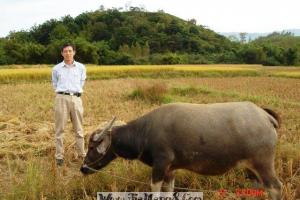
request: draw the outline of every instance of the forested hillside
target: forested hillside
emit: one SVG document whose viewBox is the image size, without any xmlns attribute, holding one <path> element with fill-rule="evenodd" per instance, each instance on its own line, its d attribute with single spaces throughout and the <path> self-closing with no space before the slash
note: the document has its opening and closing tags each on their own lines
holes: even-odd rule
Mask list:
<svg viewBox="0 0 300 200">
<path fill-rule="evenodd" d="M 186 21 L 163 12 L 147 12 L 139 8 L 134 7 L 129 10 L 131 11 L 121 12 L 117 9 L 99 10 L 92 12 L 83 13 L 74 18 L 70 16 L 65 16 L 59 20 L 53 19 L 49 20 L 42 24 L 34 26 L 28 31 L 11 32 L 7 37 L 0 39 L 0 64 L 25 64 L 56 63 L 61 60 L 59 47 L 64 43 L 69 41 L 75 44 L 77 48 L 76 60 L 86 63 L 113 65 L 114 64 L 183 64 L 187 63 L 192 64 L 215 63 L 251 63 L 271 65 L 295 65 L 299 63 L 299 37 L 288 36 L 294 45 L 281 45 L 281 42 L 274 43 L 270 40 L 260 38 L 250 43 L 245 44 L 238 42 L 233 42 L 226 38 L 200 25 L 202 23 L 192 20 Z M 297 45 L 292 41 L 297 40 Z M 285 37 L 280 34 L 279 37 Z"/>
<path fill-rule="evenodd" d="M 287 33 L 277 33 L 275 32 L 265 37 L 261 37 L 253 41 L 250 45 L 254 46 L 258 46 L 260 49 L 259 51 L 263 52 L 262 57 L 261 55 L 262 59 L 260 62 L 266 65 L 295 65 L 299 64 L 300 41 L 300 36 L 294 36 L 290 33 L 286 32 Z"/>
</svg>

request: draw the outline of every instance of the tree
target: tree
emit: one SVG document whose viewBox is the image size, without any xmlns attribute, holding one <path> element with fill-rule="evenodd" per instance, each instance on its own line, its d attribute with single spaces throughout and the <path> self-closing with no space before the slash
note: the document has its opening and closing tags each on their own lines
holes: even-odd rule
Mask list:
<svg viewBox="0 0 300 200">
<path fill-rule="evenodd" d="M 100 41 L 93 44 L 95 45 L 97 49 L 98 59 L 98 64 L 106 64 L 106 65 L 114 63 L 114 58 L 115 52 L 111 50 L 109 45 L 108 43 L 104 41 Z"/>
<path fill-rule="evenodd" d="M 42 24 L 38 26 L 34 26 L 30 31 L 30 33 L 37 42 L 41 44 L 45 45 L 49 44 L 50 40 L 49 38 L 50 34 L 50 32 L 60 23 L 57 20 L 53 19 L 51 19 Z"/>
<path fill-rule="evenodd" d="M 193 18 L 193 19 L 188 20 L 188 23 L 190 23 L 194 25 L 198 24 L 197 23 L 196 19 Z"/>
<path fill-rule="evenodd" d="M 131 6 L 130 5 L 129 11 L 134 12 L 139 12 L 144 11 L 144 8 L 137 7 Z"/>
<path fill-rule="evenodd" d="M 176 54 L 171 53 L 164 55 L 162 58 L 162 64 L 180 64 L 181 62 L 180 56 L 179 56 Z"/>
<path fill-rule="evenodd" d="M 285 65 L 285 60 L 284 49 L 280 48 L 277 46 L 270 44 L 261 44 L 262 46 L 263 51 L 265 52 L 266 56 L 265 60 L 263 61 L 263 65 L 272 66 Z M 258 43 L 257 45 L 259 45 Z"/>
<path fill-rule="evenodd" d="M 34 40 L 32 36 L 29 32 L 23 31 L 17 31 L 19 32 L 12 31 L 12 33 L 11 31 L 7 37 L 9 39 L 17 41 L 22 43 L 27 42 L 34 42 Z"/>
<path fill-rule="evenodd" d="M 72 37 L 71 34 L 68 29 L 64 24 L 58 24 L 50 33 L 49 35 L 50 41 L 57 40 L 70 39 Z"/>
<path fill-rule="evenodd" d="M 146 42 L 145 45 L 142 46 L 142 57 L 149 57 L 150 53 L 150 48 L 148 42 Z"/>
<path fill-rule="evenodd" d="M 91 37 L 92 41 L 109 40 L 111 36 L 110 32 L 108 31 L 108 27 L 105 23 L 101 22 L 96 22 L 96 23 L 92 25 L 90 30 L 91 34 Z"/>
<path fill-rule="evenodd" d="M 128 54 L 130 51 L 130 47 L 126 44 L 122 44 L 124 45 L 120 46 L 119 51 L 120 52 Z"/>
<path fill-rule="evenodd" d="M 104 5 L 100 5 L 99 10 L 100 11 L 102 12 L 106 10 L 105 9 Z"/>
<path fill-rule="evenodd" d="M 180 25 L 178 24 L 177 20 L 174 20 L 174 18 L 166 28 L 165 32 L 170 35 L 173 34 L 175 34 L 181 31 L 182 29 Z"/>
<path fill-rule="evenodd" d="M 195 35 L 199 34 L 199 31 L 197 27 L 195 26 L 191 26 L 189 29 L 189 31 L 190 33 Z"/>
<path fill-rule="evenodd" d="M 245 63 L 252 64 L 259 64 L 263 63 L 263 62 L 266 58 L 266 57 L 265 53 L 261 47 L 257 47 L 252 45 L 245 45 L 239 53 L 239 54 L 242 58 Z"/>
<path fill-rule="evenodd" d="M 120 45 L 125 44 L 131 45 L 133 43 L 135 35 L 133 31 L 133 30 L 128 27 L 121 27 L 117 29 L 116 30 L 114 36 L 116 44 L 117 49 Z"/>
<path fill-rule="evenodd" d="M 4 40 L 2 39 L 0 39 L 0 65 L 8 64 L 7 61 L 7 57 L 4 50 L 3 45 Z"/>
<path fill-rule="evenodd" d="M 44 61 L 45 63 L 49 63 L 54 64 L 52 63 L 57 63 L 61 62 L 62 58 L 60 50 L 61 46 L 65 43 L 70 41 L 67 40 L 54 40 L 56 41 L 52 41 L 48 46 L 47 44 L 44 55 Z"/>
<path fill-rule="evenodd" d="M 35 43 L 31 43 L 25 43 L 23 47 L 24 49 L 24 63 L 31 64 L 38 64 L 43 63 L 43 57 L 46 50 L 46 48 L 42 45 Z"/>
<path fill-rule="evenodd" d="M 89 42 L 83 38 L 77 37 L 74 42 L 76 46 L 76 59 L 80 60 L 82 62 L 87 63 L 98 64 L 98 60 L 97 47 L 93 44 Z"/>
<path fill-rule="evenodd" d="M 83 13 L 79 15 L 76 17 L 75 17 L 74 21 L 79 27 L 81 29 L 87 24 L 90 22 L 91 18 L 90 14 L 85 12 L 86 13 Z"/>
<path fill-rule="evenodd" d="M 123 65 L 134 64 L 134 62 L 131 56 L 127 54 L 117 53 L 116 52 L 115 62 L 111 64 L 119 64 Z"/>
<path fill-rule="evenodd" d="M 298 50 L 295 48 L 288 48 L 285 53 L 286 59 L 286 64 L 291 66 L 292 65 L 296 65 L 298 61 L 299 55 Z"/>
<path fill-rule="evenodd" d="M 241 43 L 246 43 L 246 39 L 247 33 L 243 32 L 241 32 L 240 34 L 239 32 L 240 40 Z"/>
<path fill-rule="evenodd" d="M 103 15 L 102 19 L 104 23 L 106 23 L 108 25 L 112 25 L 113 21 L 116 19 L 120 21 L 121 23 L 124 19 L 124 17 L 123 17 L 121 12 L 120 12 L 116 9 L 109 9 L 107 10 L 105 15 Z"/>
<path fill-rule="evenodd" d="M 136 58 L 140 58 L 142 56 L 142 52 L 141 45 L 139 43 L 135 43 L 135 44 L 131 46 L 130 50 L 130 54 L 134 57 Z"/>
<path fill-rule="evenodd" d="M 140 24 L 142 25 L 138 25 L 136 29 L 136 33 L 140 36 L 143 37 L 141 36 L 146 36 L 150 34 L 151 33 L 151 29 L 149 25 L 147 24 Z"/>
<path fill-rule="evenodd" d="M 80 30 L 80 27 L 70 15 L 69 15 L 62 17 L 61 21 L 63 25 L 64 24 L 67 27 L 68 31 L 72 34 L 78 34 Z"/>
<path fill-rule="evenodd" d="M 21 44 L 15 40 L 11 39 L 13 40 L 8 40 L 3 43 L 3 48 L 5 52 L 4 55 L 6 55 L 6 58 L 7 64 L 20 64 L 25 63 L 24 60 L 24 54 L 25 56 L 23 49 L 24 51 L 22 44 Z"/>
</svg>

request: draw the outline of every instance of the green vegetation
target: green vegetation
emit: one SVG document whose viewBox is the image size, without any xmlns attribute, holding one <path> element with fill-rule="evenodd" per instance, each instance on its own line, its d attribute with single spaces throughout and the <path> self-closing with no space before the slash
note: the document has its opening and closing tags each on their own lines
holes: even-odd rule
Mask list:
<svg viewBox="0 0 300 200">
<path fill-rule="evenodd" d="M 262 64 L 271 66 L 282 65 L 295 65 L 299 64 L 299 59 L 300 59 L 299 55 L 300 49 L 300 38 L 299 36 L 295 37 L 290 33 L 286 32 L 280 33 L 275 32 L 267 36 L 259 38 L 250 43 L 253 46 L 259 47 L 259 51 L 257 51 L 258 57 L 260 57 L 261 61 Z"/>
<path fill-rule="evenodd" d="M 147 102 L 160 104 L 164 103 L 168 103 L 172 102 L 172 100 L 170 96 L 167 96 L 167 92 L 168 92 L 166 84 L 158 83 L 155 84 L 151 86 L 143 86 L 141 85 L 139 86 L 129 94 L 129 98 L 132 99 L 139 99 Z"/>
<path fill-rule="evenodd" d="M 233 92 L 224 92 L 211 89 L 210 89 L 206 87 L 201 87 L 197 88 L 190 86 L 191 87 L 183 88 L 176 88 L 178 87 L 172 88 L 172 94 L 176 95 L 185 96 L 189 96 L 191 97 L 196 96 L 200 94 L 204 95 L 208 95 L 216 97 L 216 96 L 225 97 L 230 97 L 235 98 L 233 97 L 238 97 L 238 94 L 237 94 Z"/>
<path fill-rule="evenodd" d="M 132 8 L 128 11 L 122 12 L 116 9 L 100 9 L 93 12 L 89 12 L 83 13 L 74 18 L 70 16 L 65 16 L 59 20 L 53 19 L 47 21 L 42 24 L 34 26 L 28 31 L 11 32 L 6 38 L 0 38 L 0 65 L 11 64 L 51 64 L 59 62 L 61 59 L 59 50 L 61 45 L 66 42 L 74 43 L 77 47 L 77 52 L 76 59 L 84 63 L 107 65 L 144 64 L 202 64 L 225 63 L 240 63 L 272 65 L 299 65 L 299 50 L 300 38 L 286 33 L 274 33 L 264 38 L 260 38 L 249 43 L 231 41 L 225 37 L 218 34 L 200 25 L 197 25 L 194 19 L 186 21 L 174 16 L 161 12 L 148 12 L 140 8 Z"/>
</svg>

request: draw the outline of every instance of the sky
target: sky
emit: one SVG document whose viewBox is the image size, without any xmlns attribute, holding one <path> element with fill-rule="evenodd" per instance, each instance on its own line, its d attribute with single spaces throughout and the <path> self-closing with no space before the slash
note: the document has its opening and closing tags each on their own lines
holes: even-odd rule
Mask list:
<svg viewBox="0 0 300 200">
<path fill-rule="evenodd" d="M 30 30 L 32 26 L 40 24 L 50 19 L 59 19 L 64 16 L 69 15 L 75 17 L 84 12 L 98 10 L 102 4 L 106 8 L 129 8 L 130 6 L 141 7 L 153 12 L 160 10 L 186 20 L 191 19 L 196 19 L 198 25 L 203 25 L 217 32 L 268 32 L 279 31 L 289 29 L 300 29 L 300 0 L 207 0 L 0 0 L 0 37 L 4 37 L 8 35 L 10 31 Z"/>
</svg>

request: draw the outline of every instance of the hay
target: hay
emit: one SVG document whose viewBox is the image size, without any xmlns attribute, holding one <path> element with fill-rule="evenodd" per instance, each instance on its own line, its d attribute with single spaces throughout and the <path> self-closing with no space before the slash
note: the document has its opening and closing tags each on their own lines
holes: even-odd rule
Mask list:
<svg viewBox="0 0 300 200">
<path fill-rule="evenodd" d="M 127 123 L 121 120 L 116 120 L 110 130 L 114 127 L 122 126 L 127 124 Z M 109 121 L 104 121 L 106 122 L 102 122 L 97 128 L 98 129 L 104 129 L 104 127 L 105 127 L 111 122 Z"/>
</svg>

